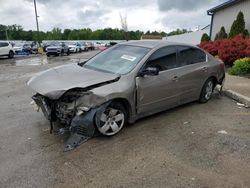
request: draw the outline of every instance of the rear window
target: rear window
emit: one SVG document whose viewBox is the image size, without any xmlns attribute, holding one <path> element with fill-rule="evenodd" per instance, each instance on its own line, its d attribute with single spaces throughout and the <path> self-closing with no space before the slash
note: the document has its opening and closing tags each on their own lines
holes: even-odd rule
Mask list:
<svg viewBox="0 0 250 188">
<path fill-rule="evenodd" d="M 206 61 L 206 54 L 202 51 L 196 48 L 185 46 L 180 46 L 182 47 L 178 47 L 179 53 L 179 62 L 181 66 L 183 66 L 193 64 L 204 62 Z"/>
</svg>

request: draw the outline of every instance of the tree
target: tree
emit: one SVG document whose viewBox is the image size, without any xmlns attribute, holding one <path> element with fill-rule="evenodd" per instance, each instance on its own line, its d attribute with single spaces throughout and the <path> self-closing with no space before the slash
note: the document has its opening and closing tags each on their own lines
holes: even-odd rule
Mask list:
<svg viewBox="0 0 250 188">
<path fill-rule="evenodd" d="M 222 26 L 219 32 L 216 34 L 215 39 L 216 40 L 220 39 L 224 39 L 228 37 L 228 36 L 225 30 L 224 26 Z"/>
<path fill-rule="evenodd" d="M 120 12 L 120 17 L 121 27 L 124 32 L 124 36 L 125 40 L 129 40 L 128 29 L 127 19 L 127 15 L 125 14 L 123 17 L 121 13 Z"/>
<path fill-rule="evenodd" d="M 201 38 L 201 42 L 205 42 L 210 41 L 210 38 L 207 33 L 204 33 Z"/>
<path fill-rule="evenodd" d="M 170 36 L 184 34 L 189 32 L 191 32 L 186 29 L 179 29 L 179 28 L 175 30 L 168 33 L 167 32 L 167 36 Z"/>
<path fill-rule="evenodd" d="M 232 25 L 230 30 L 229 37 L 231 38 L 239 34 L 244 34 L 242 35 L 246 36 L 248 32 L 245 28 L 245 23 L 244 16 L 243 12 L 240 11 L 237 16 L 236 21 L 235 19 Z"/>
</svg>

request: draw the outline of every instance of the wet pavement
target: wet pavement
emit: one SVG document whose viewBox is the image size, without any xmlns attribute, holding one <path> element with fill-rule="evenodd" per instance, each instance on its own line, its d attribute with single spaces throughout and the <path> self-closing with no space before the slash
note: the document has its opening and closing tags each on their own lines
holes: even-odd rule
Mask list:
<svg viewBox="0 0 250 188">
<path fill-rule="evenodd" d="M 134 125 L 129 125 L 122 130 L 120 134 L 110 138 L 104 137 L 93 138 L 77 148 L 69 152 L 63 152 L 63 137 L 49 135 L 49 124 L 42 114 L 35 112 L 30 104 L 32 92 L 26 85 L 27 80 L 38 72 L 59 65 L 78 62 L 93 56 L 96 52 L 88 52 L 69 56 L 55 57 L 38 56 L 13 60 L 0 59 L 0 144 L 0 187 L 14 187 L 23 188 L 34 187 L 38 188 L 49 187 L 162 187 L 201 187 L 205 188 L 224 187 L 235 187 L 239 188 L 250 187 L 250 113 L 249 109 L 237 106 L 235 102 L 223 96 L 215 94 L 210 102 L 204 104 L 192 103 L 137 121 Z"/>
</svg>

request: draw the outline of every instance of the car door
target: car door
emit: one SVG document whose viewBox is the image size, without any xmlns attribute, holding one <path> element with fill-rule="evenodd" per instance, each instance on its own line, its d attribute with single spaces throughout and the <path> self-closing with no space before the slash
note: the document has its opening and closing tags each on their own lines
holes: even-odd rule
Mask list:
<svg viewBox="0 0 250 188">
<path fill-rule="evenodd" d="M 207 78 L 208 66 L 207 57 L 205 53 L 201 50 L 195 47 L 185 46 L 178 46 L 178 52 L 177 56 L 178 64 L 180 65 L 177 76 L 179 89 L 181 92 L 180 98 L 180 102 L 181 104 L 189 102 L 198 99 L 200 95 L 201 89 L 204 83 Z"/>
<path fill-rule="evenodd" d="M 143 76 L 139 76 L 136 78 L 137 92 L 137 114 L 148 114 L 153 113 L 179 105 L 179 93 L 177 90 L 176 78 L 177 70 L 176 68 L 178 67 L 176 59 L 177 55 L 177 50 L 176 46 L 170 46 L 168 47 L 164 47 L 154 52 L 145 64 L 142 69 L 143 70 L 149 67 L 155 67 L 159 69 L 159 74 L 153 76 L 147 75 Z"/>
<path fill-rule="evenodd" d="M 9 43 L 7 42 L 0 42 L 0 55 L 8 55 L 9 53 Z"/>
</svg>

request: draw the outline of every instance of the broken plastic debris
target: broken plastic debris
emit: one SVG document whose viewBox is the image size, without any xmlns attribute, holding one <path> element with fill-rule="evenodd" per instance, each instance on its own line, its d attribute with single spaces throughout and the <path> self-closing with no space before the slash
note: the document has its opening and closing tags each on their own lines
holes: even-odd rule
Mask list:
<svg viewBox="0 0 250 188">
<path fill-rule="evenodd" d="M 185 125 L 186 125 L 190 123 L 190 122 L 187 121 L 182 124 Z"/>
<path fill-rule="evenodd" d="M 228 134 L 225 130 L 221 130 L 217 132 L 220 134 Z"/>
<path fill-rule="evenodd" d="M 238 103 L 237 101 L 237 105 L 241 107 L 245 107 L 245 105 L 241 103 Z"/>
<path fill-rule="evenodd" d="M 49 131 L 49 128 L 46 128 L 42 129 L 43 132 L 45 132 Z"/>
<path fill-rule="evenodd" d="M 28 139 L 29 140 L 31 140 L 30 136 Z"/>
<path fill-rule="evenodd" d="M 64 165 L 66 165 L 66 166 L 71 164 L 71 162 L 65 162 Z"/>
</svg>

